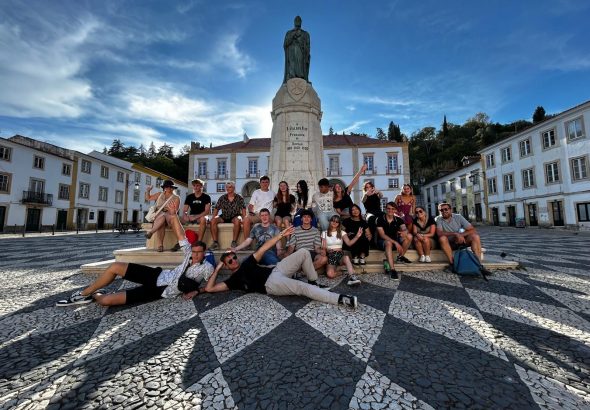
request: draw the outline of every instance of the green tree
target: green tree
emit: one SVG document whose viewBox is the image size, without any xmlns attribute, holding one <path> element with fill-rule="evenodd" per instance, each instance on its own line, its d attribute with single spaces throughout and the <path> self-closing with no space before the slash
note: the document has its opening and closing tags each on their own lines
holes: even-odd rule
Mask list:
<svg viewBox="0 0 590 410">
<path fill-rule="evenodd" d="M 387 136 L 383 130 L 383 129 L 378 127 L 376 130 L 376 138 L 379 140 L 387 140 Z"/>
<path fill-rule="evenodd" d="M 399 125 L 396 124 L 391 121 L 388 127 L 387 140 L 390 141 L 403 142 L 403 138 L 400 129 Z"/>
<path fill-rule="evenodd" d="M 150 159 L 155 158 L 157 154 L 156 148 L 155 147 L 155 143 L 154 145 L 153 140 L 150 144 L 150 145 L 147 152 L 147 158 Z"/>
<path fill-rule="evenodd" d="M 158 156 L 161 156 L 166 157 L 170 159 L 172 159 L 174 158 L 173 149 L 171 146 L 165 143 L 158 149 Z"/>
<path fill-rule="evenodd" d="M 333 134 L 334 136 L 334 131 L 333 127 L 330 127 L 329 130 L 328 135 L 332 136 Z"/>
<path fill-rule="evenodd" d="M 108 155 L 115 156 L 113 157 L 123 158 L 124 156 L 124 145 L 121 141 L 120 139 L 114 139 L 111 146 L 108 151 Z"/>
<path fill-rule="evenodd" d="M 532 118 L 533 120 L 533 125 L 542 121 L 546 118 L 546 114 L 545 109 L 541 106 L 537 106 L 535 110 Z"/>
</svg>

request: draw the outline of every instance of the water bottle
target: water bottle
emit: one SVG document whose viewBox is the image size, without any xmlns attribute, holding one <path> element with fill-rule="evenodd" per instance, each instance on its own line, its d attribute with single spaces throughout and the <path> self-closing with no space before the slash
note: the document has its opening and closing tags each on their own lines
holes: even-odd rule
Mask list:
<svg viewBox="0 0 590 410">
<path fill-rule="evenodd" d="M 387 272 L 391 270 L 389 263 L 387 259 L 383 259 L 383 263 L 384 271 Z"/>
<path fill-rule="evenodd" d="M 459 233 L 464 233 L 465 231 L 465 229 L 464 228 L 460 228 L 459 231 Z"/>
<path fill-rule="evenodd" d="M 211 265 L 216 266 L 215 261 L 215 257 L 212 251 L 208 249 L 205 253 L 205 260 L 211 264 Z"/>
</svg>

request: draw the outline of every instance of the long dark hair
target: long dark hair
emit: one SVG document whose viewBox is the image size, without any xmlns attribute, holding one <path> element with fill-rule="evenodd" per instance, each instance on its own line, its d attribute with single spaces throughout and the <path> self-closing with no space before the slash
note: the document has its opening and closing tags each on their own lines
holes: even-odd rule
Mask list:
<svg viewBox="0 0 590 410">
<path fill-rule="evenodd" d="M 296 190 L 297 200 L 298 205 L 301 205 L 301 207 L 307 206 L 308 202 L 308 186 L 305 180 L 299 180 L 297 183 L 301 189 L 301 194 L 298 189 Z"/>
</svg>

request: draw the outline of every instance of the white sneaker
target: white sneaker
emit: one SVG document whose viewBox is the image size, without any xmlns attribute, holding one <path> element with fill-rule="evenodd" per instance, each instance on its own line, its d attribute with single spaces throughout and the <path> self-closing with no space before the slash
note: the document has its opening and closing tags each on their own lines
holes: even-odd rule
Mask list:
<svg viewBox="0 0 590 410">
<path fill-rule="evenodd" d="M 425 257 L 425 262 L 427 263 L 431 263 L 432 261 L 430 256 L 428 255 L 426 256 Z"/>
<path fill-rule="evenodd" d="M 421 263 L 424 263 L 426 260 L 425 255 L 421 255 L 419 259 L 420 264 Z"/>
<path fill-rule="evenodd" d="M 358 257 L 354 257 L 352 261 L 352 264 L 357 265 L 359 265 L 359 259 Z"/>
</svg>

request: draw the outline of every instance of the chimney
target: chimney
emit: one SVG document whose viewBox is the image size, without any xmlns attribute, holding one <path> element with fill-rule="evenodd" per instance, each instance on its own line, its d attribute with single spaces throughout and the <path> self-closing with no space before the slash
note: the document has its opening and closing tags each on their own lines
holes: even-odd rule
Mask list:
<svg viewBox="0 0 590 410">
<path fill-rule="evenodd" d="M 248 133 L 244 133 L 243 136 L 243 142 L 246 143 L 249 141 L 249 138 L 247 134 Z"/>
</svg>

